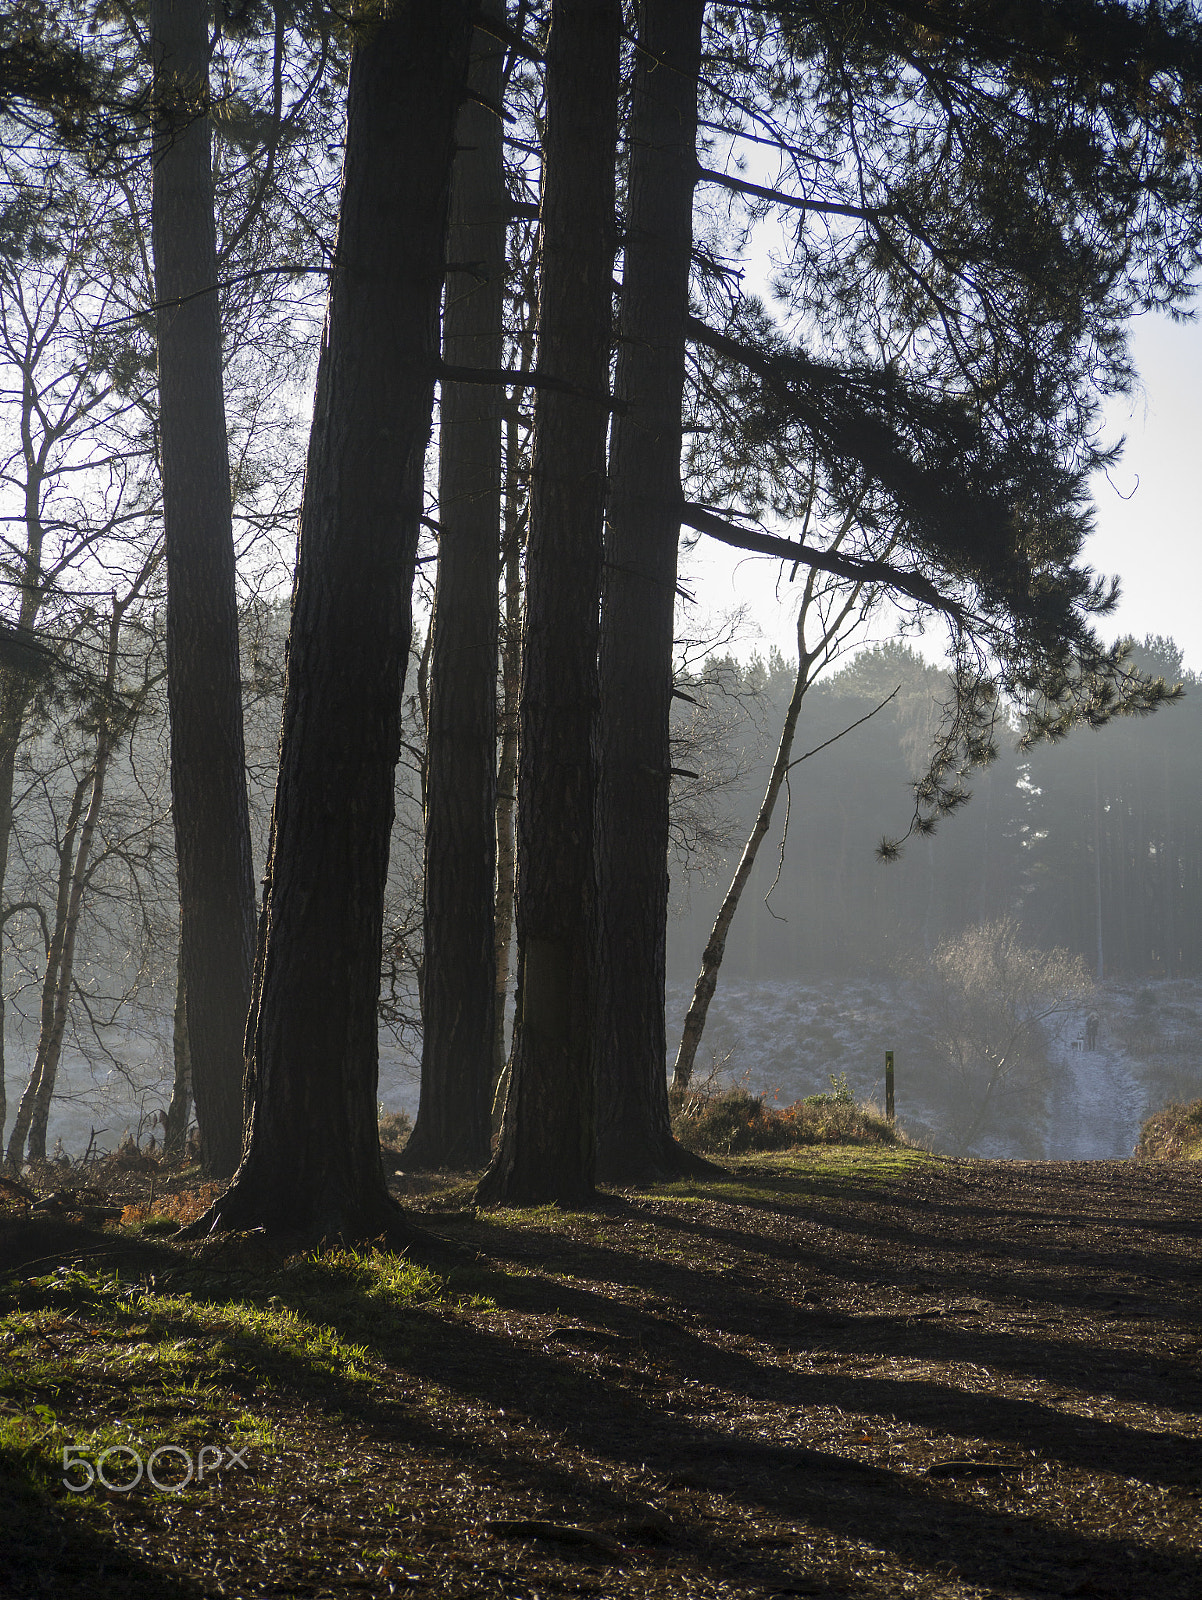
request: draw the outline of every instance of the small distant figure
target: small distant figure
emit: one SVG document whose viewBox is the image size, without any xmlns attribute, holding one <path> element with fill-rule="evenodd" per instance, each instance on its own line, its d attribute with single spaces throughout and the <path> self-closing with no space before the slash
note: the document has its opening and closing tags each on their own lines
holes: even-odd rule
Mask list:
<svg viewBox="0 0 1202 1600">
<path fill-rule="evenodd" d="M 1096 1051 L 1099 1031 L 1099 1018 L 1096 1011 L 1091 1011 L 1087 1017 L 1086 1026 L 1086 1049 L 1090 1052 Z"/>
</svg>

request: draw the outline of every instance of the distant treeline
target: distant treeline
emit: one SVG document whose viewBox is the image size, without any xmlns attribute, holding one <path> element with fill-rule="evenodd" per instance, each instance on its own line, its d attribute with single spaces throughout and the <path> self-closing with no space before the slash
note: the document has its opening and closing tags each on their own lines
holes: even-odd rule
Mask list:
<svg viewBox="0 0 1202 1600">
<path fill-rule="evenodd" d="M 1151 636 L 1133 650 L 1135 665 L 1185 687 L 1185 697 L 1151 717 L 1123 719 L 1018 753 L 1016 731 L 1002 723 L 995 762 L 966 779 L 972 801 L 941 822 L 934 837 L 911 836 L 896 863 L 879 860 L 876 847 L 909 827 L 914 789 L 950 686 L 946 676 L 903 643 L 868 649 L 808 693 L 801 714 L 794 756 L 822 745 L 898 691 L 871 719 L 793 770 L 787 840 L 782 861 L 783 798 L 726 950 L 729 972 L 784 978 L 889 967 L 921 954 L 970 924 L 1014 915 L 1033 947 L 1068 947 L 1098 975 L 1174 977 L 1202 973 L 1202 697 L 1173 640 Z M 674 874 L 676 908 L 669 955 L 672 976 L 690 979 L 757 805 L 793 679 L 793 666 L 774 651 L 767 661 L 715 663 L 727 700 L 745 697 L 746 717 L 710 759 L 738 759 L 759 727 L 762 757 L 742 785 L 725 796 L 734 823 L 728 847 L 713 850 L 705 869 Z"/>
</svg>

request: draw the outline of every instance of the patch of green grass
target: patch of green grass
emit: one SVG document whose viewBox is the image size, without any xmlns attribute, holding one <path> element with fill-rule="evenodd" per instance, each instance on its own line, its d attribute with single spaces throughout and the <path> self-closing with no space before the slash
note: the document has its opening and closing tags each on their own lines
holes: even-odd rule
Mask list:
<svg viewBox="0 0 1202 1600">
<path fill-rule="evenodd" d="M 489 1221 L 502 1229 L 510 1228 L 521 1231 L 543 1231 L 555 1233 L 576 1233 L 582 1228 L 595 1227 L 598 1221 L 593 1211 L 577 1211 L 561 1208 L 557 1203 L 526 1207 L 488 1206 L 483 1213 Z"/>
<path fill-rule="evenodd" d="M 105 1272 L 65 1266 L 50 1274 L 0 1283 L 0 1477 L 13 1488 L 46 1488 L 61 1480 L 64 1448 L 75 1447 L 91 1462 L 108 1448 L 136 1448 L 144 1458 L 165 1443 L 188 1449 L 227 1442 L 271 1448 L 276 1442 L 274 1427 L 254 1401 L 277 1392 L 306 1395 L 369 1391 L 379 1383 L 378 1365 L 365 1348 L 385 1329 L 394 1332 L 405 1313 L 428 1308 L 492 1307 L 490 1301 L 451 1294 L 442 1278 L 406 1259 L 378 1250 L 307 1255 L 266 1275 L 253 1294 L 223 1292 L 214 1273 L 194 1281 L 193 1293 L 176 1292 L 176 1286 L 126 1282 Z M 184 1260 L 175 1280 L 196 1271 Z"/>
<path fill-rule="evenodd" d="M 910 1146 L 806 1146 L 790 1150 L 750 1153 L 726 1159 L 732 1177 L 702 1181 L 689 1179 L 658 1187 L 648 1195 L 666 1195 L 683 1199 L 761 1204 L 775 1200 L 788 1205 L 836 1180 L 883 1186 L 914 1170 L 939 1164 L 943 1158 Z"/>
<path fill-rule="evenodd" d="M 127 1225 L 127 1231 L 139 1236 L 151 1237 L 173 1235 L 181 1225 L 174 1217 L 160 1215 L 151 1215 Z"/>
<path fill-rule="evenodd" d="M 368 1340 L 395 1326 L 397 1312 L 434 1307 L 453 1310 L 493 1310 L 496 1305 L 485 1296 L 453 1294 L 446 1279 L 404 1257 L 373 1248 L 365 1251 L 339 1250 L 311 1254 L 292 1264 L 278 1277 L 278 1291 L 307 1313 L 330 1318 L 343 1331 Z"/>
<path fill-rule="evenodd" d="M 867 1176 L 891 1177 L 921 1168 L 941 1164 L 944 1158 L 916 1146 L 898 1144 L 890 1146 L 825 1145 L 805 1146 L 782 1152 L 753 1152 L 738 1157 L 731 1164 L 739 1170 L 799 1173 L 813 1171 L 824 1176 L 837 1173 L 860 1178 Z"/>
</svg>

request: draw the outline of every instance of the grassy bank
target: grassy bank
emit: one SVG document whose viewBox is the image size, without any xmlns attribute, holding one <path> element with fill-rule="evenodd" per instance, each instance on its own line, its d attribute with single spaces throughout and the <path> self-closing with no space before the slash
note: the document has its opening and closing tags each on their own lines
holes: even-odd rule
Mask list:
<svg viewBox="0 0 1202 1600">
<path fill-rule="evenodd" d="M 1162 1160 L 1202 1160 L 1202 1098 L 1189 1104 L 1171 1104 L 1154 1114 L 1142 1124 L 1135 1155 L 1139 1159 Z"/>
</svg>

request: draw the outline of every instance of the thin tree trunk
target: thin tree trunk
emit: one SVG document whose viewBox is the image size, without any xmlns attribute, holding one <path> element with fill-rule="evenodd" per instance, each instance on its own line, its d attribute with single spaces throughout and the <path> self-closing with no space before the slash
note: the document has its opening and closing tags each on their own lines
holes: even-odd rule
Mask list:
<svg viewBox="0 0 1202 1600">
<path fill-rule="evenodd" d="M 25 1157 L 27 1137 L 31 1126 L 44 1067 L 44 1046 L 51 1036 L 68 913 L 76 839 L 92 779 L 90 770 L 76 784 L 58 852 L 59 860 L 57 879 L 53 933 L 48 941 L 40 1007 L 39 1041 L 27 1083 L 18 1106 L 6 1153 L 7 1164 L 18 1169 Z"/>
<path fill-rule="evenodd" d="M 618 0 L 554 0 L 547 54 L 547 113 L 541 210 L 543 267 L 540 291 L 539 371 L 566 384 L 563 390 L 540 389 L 536 400 L 520 711 L 517 846 L 518 1004 L 511 1079 L 497 1155 L 476 1191 L 481 1202 L 586 1204 L 594 1190 L 595 858 L 594 854 L 595 730 L 613 264 L 615 249 L 614 186 L 621 10 Z"/>
<path fill-rule="evenodd" d="M 696 110 L 703 0 L 646 0 L 641 7 L 629 140 L 629 183 L 616 389 L 626 409 L 615 418 L 612 439 L 600 656 L 601 707 L 598 812 L 599 927 L 597 1068 L 599 1177 L 611 1183 L 666 1179 L 699 1164 L 672 1137 L 666 1078 L 665 959 L 667 925 L 672 664 L 681 492 L 682 407 L 696 158 Z"/>
<path fill-rule="evenodd" d="M 529 437 L 520 438 L 521 424 L 515 409 L 505 419 L 505 605 L 501 660 L 500 749 L 497 778 L 496 846 L 496 892 L 494 916 L 495 974 L 492 1131 L 498 1133 L 509 1083 L 510 1052 L 507 1046 L 506 1010 L 511 975 L 516 869 L 516 808 L 523 597 L 522 547 L 529 514 Z M 537 269 L 532 249 L 526 271 L 527 307 L 517 339 L 522 373 L 531 370 L 535 353 L 534 319 L 531 308 L 537 285 Z"/>
<path fill-rule="evenodd" d="M 820 666 L 839 639 L 844 624 L 859 601 L 863 586 L 855 585 L 839 607 L 822 621 L 820 638 L 812 649 L 807 648 L 805 629 L 818 589 L 818 573 L 812 567 L 807 576 L 797 622 L 798 668 L 768 784 L 737 867 L 717 915 L 703 953 L 702 965 L 686 1017 L 673 1073 L 672 1091 L 681 1093 L 688 1088 L 733 919 L 755 863 L 758 851 L 771 823 L 774 809 L 790 768 L 793 742 L 802 702 Z M 854 509 L 828 548 L 835 549 L 845 536 L 854 515 Z"/>
<path fill-rule="evenodd" d="M 181 905 L 183 953 L 196 1104 L 204 1166 L 212 1175 L 227 1176 L 235 1170 L 242 1150 L 243 1049 L 254 949 L 254 889 L 246 788 L 229 464 L 224 405 L 208 87 L 211 10 L 208 0 L 152 0 L 150 17 L 155 113 L 152 227 L 155 268 L 164 530 L 168 574 L 167 653 L 172 795 Z"/>
<path fill-rule="evenodd" d="M 112 745 L 106 738 L 97 754 L 89 807 L 82 826 L 73 874 L 50 1033 L 38 1050 L 42 1061 L 29 1137 L 29 1160 L 46 1160 L 46 1139 L 49 1111 L 59 1065 L 73 982 L 75 948 L 95 829 L 103 802 L 105 781 Z"/>
<path fill-rule="evenodd" d="M 4 889 L 13 818 L 13 798 L 16 756 L 28 701 L 28 689 L 25 680 L 10 672 L 5 672 L 0 683 L 0 908 L 3 908 Z M 0 937 L 0 1141 L 2 1141 L 7 1117 L 5 1042 L 4 1038 L 5 1008 L 3 982 L 3 941 Z M 4 921 L 0 919 L 0 936 L 3 932 Z"/>
<path fill-rule="evenodd" d="M 164 1120 L 164 1155 L 169 1160 L 181 1160 L 186 1152 L 187 1131 L 192 1109 L 191 1060 L 186 1021 L 186 996 L 181 944 L 177 951 L 176 995 L 173 1018 L 173 1080 L 172 1095 Z"/>
<path fill-rule="evenodd" d="M 506 1045 L 506 1007 L 510 974 L 514 903 L 516 790 L 518 742 L 518 712 L 521 642 L 521 530 L 516 491 L 516 423 L 510 423 L 507 432 L 507 455 L 510 477 L 506 501 L 505 566 L 505 610 L 501 662 L 500 752 L 497 775 L 496 833 L 496 890 L 494 914 L 494 989 L 493 1082 L 495 1096 L 499 1096 L 508 1057 Z"/>
<path fill-rule="evenodd" d="M 496 770 L 496 693 L 501 474 L 501 394 L 493 384 L 443 383 L 440 416 L 439 559 L 434 610 L 426 768 L 421 1090 L 418 1117 L 400 1162 L 403 1167 L 480 1168 L 489 1161 L 495 979 L 494 918 Z M 479 29 L 474 36 L 469 86 L 486 104 L 469 98 L 460 109 L 447 258 L 460 269 L 448 272 L 443 331 L 444 358 L 449 365 L 495 370 L 501 366 L 507 205 L 501 121 L 489 107 L 501 104 L 504 45 Z M 491 0 L 484 12 L 503 17 L 503 9 Z"/>
<path fill-rule="evenodd" d="M 1094 790 L 1093 826 L 1095 942 L 1095 979 L 1099 984 L 1105 980 L 1105 963 L 1103 933 L 1102 872 L 1101 847 L 1101 814 L 1099 772 L 1097 746 L 1095 742 L 1094 753 L 1093 786 Z"/>
<path fill-rule="evenodd" d="M 21 637 L 31 637 L 44 600 L 41 564 L 44 537 L 41 504 L 48 439 L 44 437 L 39 448 L 35 445 L 33 423 L 37 400 L 31 369 L 26 368 L 22 375 L 21 435 L 25 469 L 24 516 L 25 549 L 20 559 L 20 605 L 15 632 Z M 3 932 L 4 894 L 13 824 L 13 799 L 16 759 L 34 686 L 29 675 L 10 665 L 0 675 L 0 936 Z M 3 941 L 0 937 L 0 1136 L 2 1140 L 7 1117 L 3 961 Z"/>
<path fill-rule="evenodd" d="M 456 114 L 465 81 L 471 32 L 469 0 L 430 6 L 409 0 L 363 33 L 351 60 L 341 211 L 308 456 L 288 653 L 279 769 L 248 1041 L 249 1130 L 246 1154 L 232 1185 L 192 1230 L 255 1227 L 312 1239 L 372 1238 L 401 1219 L 386 1189 L 377 1127 L 378 1001 L 384 900 L 426 445 L 429 435 Z"/>
<path fill-rule="evenodd" d="M 675 1092 L 687 1089 L 691 1078 L 710 1003 L 714 994 L 730 928 L 744 889 L 752 873 L 759 847 L 767 833 L 789 762 L 797 720 L 808 682 L 804 664 L 799 670 L 786 714 L 778 749 L 766 791 L 734 875 L 720 907 L 703 953 L 701 969 L 686 1017 L 674 1069 L 672 1087 Z"/>
<path fill-rule="evenodd" d="M 28 1160 L 45 1161 L 48 1117 L 60 1060 L 73 983 L 75 947 L 94 840 L 103 804 L 107 772 L 117 735 L 112 706 L 117 674 L 119 640 L 125 607 L 114 600 L 106 657 L 106 669 L 95 755 L 88 773 L 77 783 L 61 848 L 55 923 L 43 985 L 40 1034 L 33 1070 L 15 1122 L 8 1154 L 9 1161 L 20 1165 L 22 1144 L 28 1129 Z"/>
</svg>

